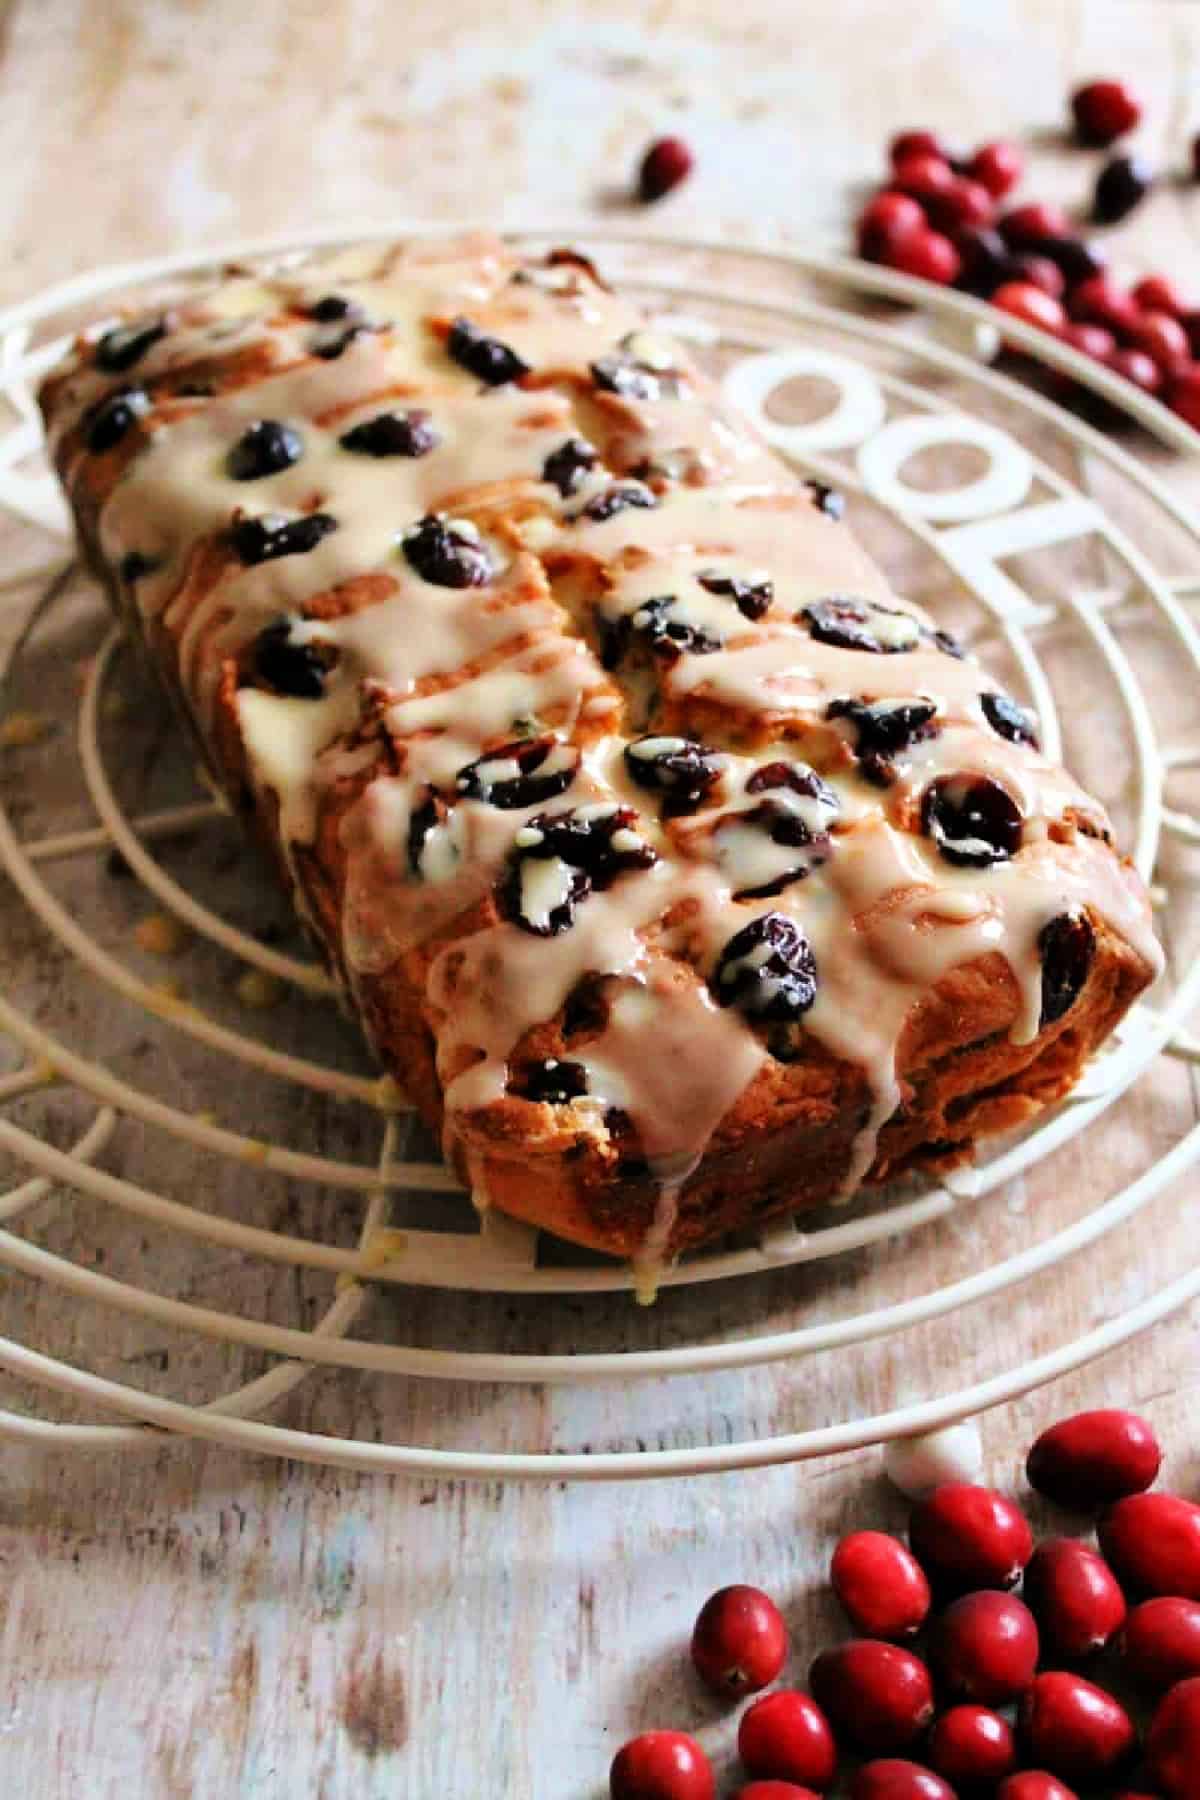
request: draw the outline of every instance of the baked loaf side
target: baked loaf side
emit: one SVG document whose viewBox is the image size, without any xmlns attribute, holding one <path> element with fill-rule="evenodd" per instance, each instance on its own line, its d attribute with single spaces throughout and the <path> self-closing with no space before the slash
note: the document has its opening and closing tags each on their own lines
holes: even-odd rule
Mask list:
<svg viewBox="0 0 1200 1800">
<path fill-rule="evenodd" d="M 317 943 L 351 995 L 378 1054 L 443 1138 L 478 1198 L 579 1242 L 650 1261 L 770 1214 L 811 1206 L 915 1166 L 946 1167 L 1061 1095 L 1161 964 L 1142 883 L 1114 847 L 1104 811 L 1038 751 L 1036 722 L 916 606 L 894 594 L 842 523 L 839 496 L 793 477 L 728 410 L 679 345 L 651 329 L 574 254 L 521 260 L 497 242 L 476 238 L 357 251 L 273 276 L 236 275 L 204 298 L 87 333 L 42 390 L 48 438 L 88 556 L 175 694 L 223 790 L 258 824 Z"/>
</svg>

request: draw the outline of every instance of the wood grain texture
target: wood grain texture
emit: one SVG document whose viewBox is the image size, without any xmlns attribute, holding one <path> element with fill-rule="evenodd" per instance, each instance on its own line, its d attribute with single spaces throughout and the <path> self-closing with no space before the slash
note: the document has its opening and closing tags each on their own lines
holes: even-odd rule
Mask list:
<svg viewBox="0 0 1200 1800">
<path fill-rule="evenodd" d="M 593 1800 L 619 1742 L 653 1723 L 697 1728 L 733 1784 L 732 1725 L 691 1683 L 682 1649 L 699 1601 L 725 1580 L 754 1580 L 779 1595 L 795 1635 L 795 1678 L 838 1621 L 821 1583 L 833 1540 L 853 1522 L 902 1519 L 871 1452 L 738 1477 L 591 1489 L 376 1481 L 175 1445 L 136 1459 L 70 1460 L 6 1448 L 0 1496 L 0 1773 L 5 1791 L 41 1796 L 367 1800 Z M 835 246 L 891 128 L 927 122 L 963 138 L 1012 132 L 1034 141 L 1032 189 L 1075 204 L 1095 165 L 1055 138 L 1068 86 L 1093 72 L 1128 74 L 1148 93 L 1147 151 L 1178 164 L 1197 115 L 1200 9 L 1183 4 L 928 0 L 916 11 L 873 0 L 775 6 L 761 0 L 482 7 L 469 0 L 406 7 L 375 0 L 12 0 L 0 36 L 0 230 L 7 246 L 0 300 L 104 261 L 259 234 L 394 216 L 629 219 L 619 192 L 647 135 L 678 127 L 698 146 L 698 177 L 639 224 Z M 1042 1350 L 1097 1323 L 1195 1256 L 1188 1182 L 1155 1201 L 1137 1225 L 1042 1283 L 873 1349 L 714 1380 L 547 1394 L 315 1376 L 274 1415 L 299 1428 L 493 1448 L 682 1444 L 864 1414 L 1004 1366 L 1014 1343 Z M 621 1300 L 544 1305 L 392 1291 L 375 1299 L 372 1328 L 413 1342 L 621 1348 L 729 1334 L 922 1291 L 951 1254 L 980 1263 L 1015 1251 L 1046 1208 L 1063 1223 L 1172 1144 L 1197 1116 L 1194 1078 L 1175 1065 L 1140 1083 L 1105 1128 L 1056 1157 L 1052 1177 L 879 1256 L 665 1297 L 648 1317 Z M 1196 1318 L 1183 1317 L 1082 1374 L 983 1422 L 991 1476 L 1016 1482 L 1022 1448 L 1047 1419 L 1082 1403 L 1143 1406 L 1175 1446 L 1170 1473 L 1186 1492 L 1200 1490 Z M 255 1317 L 311 1318 L 328 1285 L 169 1242 L 76 1198 L 29 1219 L 29 1235 L 83 1261 Z M 13 1277 L 0 1287 L 2 1330 L 154 1390 L 202 1399 L 260 1371 L 259 1359 L 85 1311 Z M 151 1050 L 139 1018 L 82 981 L 6 886 L 0 889 L 0 946 L 6 991 L 56 1026 L 89 1033 L 119 1067 L 167 1093 L 200 1083 L 203 1059 L 182 1039 Z M 1168 183 L 1120 233 L 1120 256 L 1200 284 L 1200 190 Z M 351 1242 L 356 1206 L 264 1181 L 256 1221 Z M 57 707 L 94 638 L 94 607 L 83 585 L 34 664 Z M 351 1030 L 297 1006 L 271 1022 L 281 1039 L 363 1067 Z M 126 1125 L 107 1164 L 168 1188 L 178 1179 L 169 1147 Z M 237 877 L 235 839 L 217 834 L 168 864 L 214 892 Z M 1124 772 L 1105 768 L 1101 690 L 1067 724 L 1088 773 L 1119 790 Z M 149 716 L 130 737 L 127 779 L 153 785 L 159 724 Z M 148 902 L 129 883 L 103 898 L 115 949 Z M 344 1121 L 322 1103 L 303 1121 L 314 1145 L 346 1144 Z M 195 947 L 185 979 L 220 991 L 229 962 Z M 35 534 L 4 528 L 9 570 L 45 554 Z M 289 1129 L 285 1097 L 262 1088 L 262 1131 Z M 76 1116 L 65 1094 L 49 1101 L 45 1128 L 65 1137 Z M 231 1177 L 210 1202 L 244 1217 L 250 1203 Z M 0 769 L 10 800 L 30 766 L 11 754 Z M 1200 852 L 1171 852 L 1177 874 L 1200 874 Z M 1162 647 L 1146 642 L 1141 670 L 1153 685 Z M 1183 962 L 1196 953 L 1194 930 L 1172 947 Z M 0 1403 L 34 1404 L 5 1385 Z"/>
</svg>

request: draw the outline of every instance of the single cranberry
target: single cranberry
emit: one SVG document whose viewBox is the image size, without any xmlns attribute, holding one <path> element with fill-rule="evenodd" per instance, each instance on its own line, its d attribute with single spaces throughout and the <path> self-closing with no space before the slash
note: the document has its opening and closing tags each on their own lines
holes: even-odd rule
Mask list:
<svg viewBox="0 0 1200 1800">
<path fill-rule="evenodd" d="M 1015 1768 L 1017 1760 L 1015 1736 L 1008 1722 L 997 1713 L 979 1705 L 965 1704 L 953 1707 L 939 1718 L 929 1739 L 928 1753 L 931 1764 L 962 1795 L 989 1791 Z"/>
<path fill-rule="evenodd" d="M 894 190 L 884 190 L 872 199 L 859 217 L 856 229 L 859 254 L 869 261 L 885 261 L 890 248 L 904 237 L 925 227 L 925 218 L 921 206 L 910 196 Z"/>
<path fill-rule="evenodd" d="M 933 230 L 924 229 L 906 236 L 893 246 L 886 257 L 887 266 L 900 272 L 941 285 L 951 285 L 957 278 L 961 269 L 961 259 L 949 238 Z"/>
<path fill-rule="evenodd" d="M 1080 87 L 1071 95 L 1071 108 L 1078 137 L 1084 144 L 1095 147 L 1106 147 L 1137 126 L 1142 119 L 1142 103 L 1128 83 L 1116 80 L 1097 80 Z"/>
<path fill-rule="evenodd" d="M 230 538 L 234 549 L 242 562 L 249 567 L 290 555 L 310 553 L 328 535 L 337 529 L 337 520 L 329 513 L 315 512 L 292 519 L 273 514 L 258 516 L 236 516 L 230 531 Z"/>
<path fill-rule="evenodd" d="M 1126 1617 L 1126 1604 L 1119 1585 L 1104 1560 L 1086 1544 L 1071 1538 L 1045 1539 L 1037 1548 L 1025 1572 L 1024 1595 L 1037 1620 L 1049 1651 L 1068 1660 L 1082 1659 L 1102 1649 L 1120 1628 Z"/>
<path fill-rule="evenodd" d="M 1180 321 L 1168 313 L 1150 311 L 1145 313 L 1132 335 L 1133 347 L 1149 355 L 1164 374 L 1169 376 L 1175 369 L 1184 367 L 1190 360 L 1190 345 L 1188 335 Z"/>
<path fill-rule="evenodd" d="M 1132 289 L 1133 298 L 1144 310 L 1167 313 L 1178 319 L 1187 311 L 1187 306 L 1175 284 L 1165 275 L 1158 273 L 1143 277 Z"/>
<path fill-rule="evenodd" d="M 956 176 L 946 188 L 936 188 L 924 197 L 925 210 L 932 224 L 943 231 L 952 232 L 963 228 L 988 226 L 992 221 L 995 211 L 995 202 L 988 189 L 981 184 L 968 178 Z"/>
<path fill-rule="evenodd" d="M 1164 1492 L 1134 1494 L 1117 1502 L 1101 1519 L 1098 1530 L 1102 1552 L 1125 1588 L 1146 1595 L 1172 1595 L 1200 1601 L 1200 1507 L 1177 1495 Z"/>
<path fill-rule="evenodd" d="M 969 1483 L 944 1483 L 913 1508 L 909 1526 L 910 1546 L 933 1583 L 949 1591 L 961 1592 L 988 1587 L 1003 1589 L 1014 1587 L 1033 1551 L 1033 1537 L 1027 1520 L 1015 1503 L 990 1489 Z"/>
<path fill-rule="evenodd" d="M 1078 1800 L 1077 1795 L 1051 1774 L 1040 1770 L 1028 1770 L 1009 1775 L 996 1791 L 995 1800 Z"/>
<path fill-rule="evenodd" d="M 1070 291 L 1066 308 L 1073 319 L 1104 325 L 1125 341 L 1141 322 L 1141 311 L 1131 295 L 1104 272 L 1083 281 Z"/>
<path fill-rule="evenodd" d="M 1118 348 L 1116 337 L 1106 327 L 1092 323 L 1068 321 L 1060 335 L 1061 341 L 1094 360 L 1105 363 Z"/>
<path fill-rule="evenodd" d="M 1066 279 L 1056 263 L 1048 257 L 1034 252 L 1019 252 L 1011 256 L 1008 268 L 1009 281 L 1029 284 L 1041 290 L 1055 300 L 1061 300 L 1066 290 Z"/>
<path fill-rule="evenodd" d="M 1155 1714 L 1147 1740 L 1147 1761 L 1149 1774 L 1163 1789 L 1169 1800 L 1195 1800 L 1197 1773 L 1200 1769 L 1200 1677 L 1177 1683 L 1164 1698 Z"/>
<path fill-rule="evenodd" d="M 1107 268 L 1108 258 L 1103 248 L 1089 240 L 1073 235 L 1062 237 L 1050 237 L 1039 240 L 1037 247 L 1038 253 L 1054 261 L 1062 272 L 1069 288 L 1103 272 Z"/>
<path fill-rule="evenodd" d="M 625 1744 L 617 1753 L 610 1770 L 610 1800 L 716 1800 L 716 1787 L 710 1763 L 701 1746 L 689 1734 L 668 1730 L 658 1730 L 644 1733 Z"/>
<path fill-rule="evenodd" d="M 955 1600 L 936 1622 L 930 1647 L 930 1660 L 942 1687 L 956 1699 L 964 1699 L 999 1707 L 1019 1699 L 1033 1680 L 1039 1655 L 1039 1634 L 1034 1616 L 1023 1602 L 1008 1594 L 984 1589 Z"/>
<path fill-rule="evenodd" d="M 934 1716 L 932 1682 L 925 1664 L 909 1651 L 882 1641 L 858 1638 L 832 1648 L 817 1657 L 810 1672 L 810 1685 L 837 1732 L 862 1753 L 885 1754 L 902 1751 L 914 1744 Z"/>
<path fill-rule="evenodd" d="M 1200 431 L 1200 367 L 1194 366 L 1175 374 L 1167 391 L 1167 402 L 1173 411 L 1195 430 Z"/>
<path fill-rule="evenodd" d="M 938 134 L 928 130 L 911 129 L 900 132 L 891 139 L 888 148 L 889 160 L 894 167 L 914 156 L 921 155 L 933 156 L 949 164 L 952 159 L 952 154 Z"/>
<path fill-rule="evenodd" d="M 1000 139 L 983 145 L 975 151 L 968 165 L 970 178 L 985 187 L 995 200 L 1002 198 L 1017 184 L 1023 172 L 1024 160 L 1022 153 L 1015 144 Z"/>
<path fill-rule="evenodd" d="M 816 962 L 805 934 L 790 916 L 774 911 L 760 915 L 738 930 L 722 950 L 711 979 L 717 1003 L 723 1007 L 735 1005 L 752 1019 L 791 1024 L 811 1008 L 816 998 L 818 983 Z"/>
<path fill-rule="evenodd" d="M 1098 223 L 1111 224 L 1119 222 L 1130 214 L 1140 203 L 1153 185 L 1154 175 L 1144 159 L 1130 155 L 1119 155 L 1109 160 L 1101 170 L 1096 182 L 1093 199 L 1093 217 Z"/>
<path fill-rule="evenodd" d="M 1024 323 L 1056 335 L 1066 322 L 1066 315 L 1060 302 L 1041 287 L 1025 280 L 1005 282 L 990 295 L 992 304 Z"/>
<path fill-rule="evenodd" d="M 893 186 L 916 199 L 924 206 L 933 195 L 946 193 L 958 180 L 949 164 L 944 158 L 927 152 L 909 155 L 894 165 L 892 181 Z"/>
<path fill-rule="evenodd" d="M 1050 239 L 1056 240 L 1070 237 L 1072 232 L 1071 222 L 1064 209 L 1054 203 L 1034 202 L 1014 208 L 1000 218 L 999 229 L 1011 246 L 1018 249 L 1038 247 L 1043 240 Z"/>
<path fill-rule="evenodd" d="M 644 203 L 651 203 L 663 197 L 683 182 L 691 172 L 694 165 L 694 157 L 689 145 L 679 136 L 665 136 L 652 142 L 643 154 L 638 169 L 636 185 L 638 198 Z"/>
<path fill-rule="evenodd" d="M 230 479 L 242 482 L 257 480 L 286 469 L 298 461 L 304 453 L 303 438 L 293 428 L 278 420 L 260 419 L 252 423 L 230 449 L 226 457 L 225 468 Z"/>
<path fill-rule="evenodd" d="M 1044 1026 L 1061 1018 L 1075 1003 L 1087 982 L 1095 952 L 1095 931 L 1086 913 L 1074 908 L 1049 920 L 1038 933 L 1038 945 L 1042 966 L 1042 1001 L 1039 1023 Z"/>
<path fill-rule="evenodd" d="M 1040 1493 L 1064 1506 L 1085 1509 L 1102 1507 L 1149 1488 L 1158 1475 L 1163 1453 L 1152 1426 L 1143 1417 L 1124 1411 L 1105 1409 L 1080 1413 L 1060 1421 L 1042 1433 L 1031 1448 L 1025 1468 L 1030 1484 Z"/>
<path fill-rule="evenodd" d="M 794 1781 L 822 1792 L 832 1785 L 837 1771 L 837 1750 L 831 1725 L 820 1705 L 809 1695 L 797 1689 L 780 1689 L 755 1702 L 742 1717 L 738 1733 L 738 1753 L 751 1775 Z"/>
<path fill-rule="evenodd" d="M 1159 1596 L 1143 1602 L 1130 1611 L 1120 1638 L 1120 1648 L 1126 1671 L 1141 1688 L 1160 1694 L 1181 1680 L 1200 1676 L 1200 1604 L 1193 1600 L 1174 1596 Z"/>
<path fill-rule="evenodd" d="M 753 1586 L 731 1585 L 716 1592 L 706 1601 L 697 1618 L 691 1641 L 691 1659 L 702 1679 L 714 1691 L 740 1697 L 763 1688 L 777 1677 L 786 1658 L 788 1646 L 787 1630 L 780 1612 L 768 1595 Z"/>
<path fill-rule="evenodd" d="M 755 1780 L 739 1788 L 731 1800 L 819 1800 L 812 1788 L 790 1782 L 768 1779 L 763 1781 Z"/>
<path fill-rule="evenodd" d="M 1022 1698 L 1018 1729 L 1025 1754 L 1031 1762 L 1067 1779 L 1093 1783 L 1117 1777 L 1136 1747 L 1137 1738 L 1133 1722 L 1118 1701 L 1098 1686 L 1071 1672 L 1053 1671 L 1038 1675 Z"/>
<path fill-rule="evenodd" d="M 497 387 L 517 381 L 530 372 L 529 366 L 511 346 L 481 330 L 473 321 L 464 316 L 458 316 L 451 322 L 446 341 L 447 352 L 453 360 L 488 386 Z"/>
<path fill-rule="evenodd" d="M 940 1775 L 911 1761 L 890 1758 L 874 1760 L 862 1766 L 856 1775 L 851 1790 L 851 1800 L 955 1800 L 954 1791 Z"/>
<path fill-rule="evenodd" d="M 850 1534 L 837 1545 L 831 1564 L 831 1583 L 854 1629 L 865 1637 L 901 1641 L 914 1637 L 928 1615 L 931 1599 L 929 1585 L 918 1562 L 898 1539 L 881 1532 L 865 1530 Z"/>
<path fill-rule="evenodd" d="M 1164 385 L 1163 373 L 1155 362 L 1145 352 L 1130 348 L 1122 348 L 1113 353 L 1108 362 L 1108 367 L 1115 373 L 1150 395 L 1157 395 Z"/>
<path fill-rule="evenodd" d="M 959 254 L 961 266 L 959 284 L 968 291 L 986 298 L 1011 275 L 1014 258 L 1005 241 L 993 227 L 963 229 L 954 234 L 953 242 Z"/>
</svg>

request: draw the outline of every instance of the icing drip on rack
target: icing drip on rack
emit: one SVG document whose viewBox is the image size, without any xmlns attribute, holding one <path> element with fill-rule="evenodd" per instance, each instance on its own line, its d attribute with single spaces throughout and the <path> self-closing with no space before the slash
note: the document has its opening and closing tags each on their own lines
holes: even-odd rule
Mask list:
<svg viewBox="0 0 1200 1800">
<path fill-rule="evenodd" d="M 132 443 L 95 512 L 95 539 L 111 568 L 133 570 L 122 595 L 176 659 L 179 687 L 224 777 L 272 798 L 300 904 L 307 905 L 305 850 L 340 846 L 337 959 L 355 989 L 400 963 L 421 983 L 444 1095 L 447 1144 L 482 1183 L 512 1107 L 539 1107 L 554 1146 L 580 1138 L 616 1157 L 632 1142 L 660 1195 L 641 1253 L 642 1275 L 667 1253 L 689 1178 L 799 1032 L 865 1074 L 871 1101 L 843 1178 L 848 1193 L 873 1166 L 879 1130 L 903 1103 L 905 1030 L 946 974 L 983 956 L 999 955 L 1013 977 L 1007 1030 L 1016 1043 L 1037 1037 L 1043 998 L 1039 940 L 1051 919 L 1087 907 L 1158 967 L 1142 886 L 1106 845 L 1103 813 L 1035 748 L 1033 726 L 917 607 L 896 596 L 845 529 L 727 412 L 690 361 L 570 255 L 522 263 L 496 242 L 474 239 L 353 253 L 226 285 L 163 314 L 163 329 L 119 377 L 97 366 L 95 333 L 55 381 L 54 437 L 66 478 L 86 512 L 89 422 L 112 391 L 137 390 Z M 570 1089 L 523 1092 L 514 1081 L 582 984 L 600 977 L 607 986 L 604 1015 L 571 1054 Z"/>
</svg>

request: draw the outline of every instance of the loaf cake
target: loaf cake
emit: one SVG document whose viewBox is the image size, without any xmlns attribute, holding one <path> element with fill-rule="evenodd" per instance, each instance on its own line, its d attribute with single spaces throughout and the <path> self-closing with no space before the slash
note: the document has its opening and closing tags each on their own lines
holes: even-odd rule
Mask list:
<svg viewBox="0 0 1200 1800">
<path fill-rule="evenodd" d="M 908 1170 L 944 1170 L 1061 1096 L 1161 965 L 1142 881 L 1115 847 L 1104 810 L 1039 751 L 1036 720 L 917 606 L 894 593 L 844 525 L 838 493 L 794 477 L 730 411 L 680 345 L 658 334 L 574 252 L 531 258 L 477 236 L 357 250 L 263 275 L 237 270 L 207 295 L 88 330 L 41 390 L 47 437 L 89 561 L 177 701 L 218 784 L 256 829 L 381 1059 L 443 1142 L 478 1203 L 647 1266 L 716 1235 L 833 1200 Z"/>
</svg>

